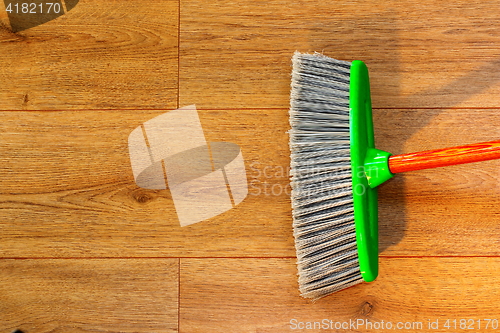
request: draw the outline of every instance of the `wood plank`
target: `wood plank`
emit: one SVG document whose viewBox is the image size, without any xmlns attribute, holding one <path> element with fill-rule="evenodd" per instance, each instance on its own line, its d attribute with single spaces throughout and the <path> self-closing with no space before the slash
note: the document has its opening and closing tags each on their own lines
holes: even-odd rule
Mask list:
<svg viewBox="0 0 500 333">
<path fill-rule="evenodd" d="M 2 84 L 0 88 L 0 109 L 7 110 L 85 109 L 136 108 L 172 108 L 177 106 L 178 40 L 178 0 L 161 1 L 137 0 L 124 2 L 91 0 L 82 1 L 68 13 L 54 20 L 30 29 L 15 33 L 11 31 L 4 13 L 1 18 L 0 41 Z"/>
<path fill-rule="evenodd" d="M 240 145 L 247 165 L 251 194 L 236 208 L 206 221 L 188 227 L 180 228 L 169 190 L 147 190 L 138 188 L 133 179 L 128 153 L 127 140 L 131 131 L 145 121 L 165 112 L 149 111 L 108 111 L 22 112 L 5 112 L 0 114 L 0 173 L 5 176 L 0 178 L 0 257 L 56 257 L 201 256 L 293 256 L 294 252 L 289 197 L 283 192 L 288 183 L 286 171 L 279 169 L 289 165 L 288 140 L 284 132 L 288 121 L 286 110 L 256 110 L 240 112 L 226 111 L 201 111 L 200 115 L 208 141 L 227 141 Z M 268 179 L 263 171 L 269 171 L 272 178 L 281 171 L 279 178 Z"/>
<path fill-rule="evenodd" d="M 303 331 L 312 332 L 338 331 L 347 332 L 379 332 L 383 331 L 426 332 L 455 332 L 460 331 L 460 319 L 467 319 L 467 325 L 475 332 L 492 332 L 491 321 L 489 329 L 484 328 L 488 319 L 499 319 L 500 294 L 498 290 L 500 258 L 384 258 L 381 262 L 381 274 L 375 282 L 362 284 L 334 294 L 313 303 L 300 297 L 297 288 L 296 267 L 293 259 L 181 259 L 180 332 L 258 332 L 262 333 Z M 328 327 L 320 329 L 307 329 L 306 323 L 320 322 L 322 326 L 326 320 Z M 445 328 L 447 319 L 457 320 L 457 327 Z M 348 323 L 347 329 L 335 329 L 335 323 Z M 371 329 L 365 321 L 369 321 L 374 325 L 384 325 L 385 329 L 375 326 Z M 438 329 L 429 329 L 429 324 L 437 321 Z M 399 323 L 410 326 L 406 329 L 396 329 Z M 361 326 L 350 327 L 349 321 L 353 321 Z M 299 322 L 306 328 L 299 330 Z M 387 329 L 389 321 L 393 330 Z"/>
<path fill-rule="evenodd" d="M 395 0 L 376 3 L 368 0 L 352 2 L 344 1 L 334 3 L 309 0 L 291 3 L 280 0 L 262 1 L 248 0 L 233 2 L 191 0 L 182 2 L 181 21 L 180 65 L 180 100 L 183 105 L 196 103 L 205 108 L 266 107 L 288 107 L 291 64 L 290 60 L 294 51 L 309 52 L 317 51 L 342 60 L 364 59 L 370 69 L 374 107 L 447 107 L 468 106 L 497 107 L 500 103 L 500 82 L 498 73 L 500 36 L 498 27 L 491 24 L 500 18 L 500 13 L 491 9 L 498 5 L 497 1 L 491 0 L 479 3 L 467 1 Z"/>
<path fill-rule="evenodd" d="M 134 184 L 128 155 L 127 140 L 129 133 L 143 122 L 167 111 L 124 111 L 0 112 L 0 247 L 0 257 L 63 257 L 196 256 L 293 257 L 295 253 L 291 224 L 288 172 L 289 158 L 287 129 L 289 125 L 287 109 L 199 110 L 207 141 L 233 142 L 240 146 L 245 160 L 250 194 L 240 205 L 225 213 L 189 227 L 180 228 L 169 190 L 142 190 Z M 416 172 L 398 176 L 380 188 L 380 237 L 382 254 L 389 255 L 500 255 L 497 244 L 499 207 L 498 160 L 483 163 Z M 498 110 L 374 110 L 378 146 L 395 154 L 498 139 Z"/>
<path fill-rule="evenodd" d="M 12 332 L 19 330 L 26 332 L 129 332 L 177 332 L 178 296 L 178 259 L 116 260 L 87 260 L 0 260 L 0 332 Z"/>
</svg>

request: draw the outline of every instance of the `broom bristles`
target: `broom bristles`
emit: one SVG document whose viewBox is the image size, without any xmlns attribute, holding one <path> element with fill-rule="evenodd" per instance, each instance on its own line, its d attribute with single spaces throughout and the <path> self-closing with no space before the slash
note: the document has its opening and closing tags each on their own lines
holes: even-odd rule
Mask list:
<svg viewBox="0 0 500 333">
<path fill-rule="evenodd" d="M 293 222 L 299 280 L 299 289 L 303 297 L 317 299 L 334 292 L 362 282 L 358 259 L 354 222 L 350 154 L 349 101 L 350 63 L 333 59 L 320 54 L 303 54 L 296 52 L 292 60 L 293 64 L 290 105 L 290 125 L 291 175 Z"/>
</svg>

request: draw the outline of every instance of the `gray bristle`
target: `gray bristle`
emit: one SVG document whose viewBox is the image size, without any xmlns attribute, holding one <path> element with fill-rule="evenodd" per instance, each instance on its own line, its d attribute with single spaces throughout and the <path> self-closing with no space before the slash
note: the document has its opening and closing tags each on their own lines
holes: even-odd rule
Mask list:
<svg viewBox="0 0 500 333">
<path fill-rule="evenodd" d="M 351 63 L 330 58 L 320 54 L 303 54 L 296 52 L 293 57 L 293 66 L 291 90 L 290 125 L 291 175 L 293 222 L 299 279 L 299 287 L 303 297 L 317 299 L 334 292 L 362 282 L 358 259 L 354 223 L 350 155 L 349 114 L 349 84 Z"/>
</svg>

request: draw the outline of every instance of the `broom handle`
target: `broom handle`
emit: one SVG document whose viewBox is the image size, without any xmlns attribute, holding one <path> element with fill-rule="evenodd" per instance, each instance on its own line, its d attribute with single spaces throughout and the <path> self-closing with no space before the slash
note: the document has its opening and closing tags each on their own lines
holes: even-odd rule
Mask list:
<svg viewBox="0 0 500 333">
<path fill-rule="evenodd" d="M 485 142 L 449 148 L 432 150 L 407 154 L 395 155 L 389 157 L 389 168 L 392 173 L 398 173 L 417 170 L 469 163 L 495 159 L 500 159 L 500 140 L 497 141 Z"/>
</svg>

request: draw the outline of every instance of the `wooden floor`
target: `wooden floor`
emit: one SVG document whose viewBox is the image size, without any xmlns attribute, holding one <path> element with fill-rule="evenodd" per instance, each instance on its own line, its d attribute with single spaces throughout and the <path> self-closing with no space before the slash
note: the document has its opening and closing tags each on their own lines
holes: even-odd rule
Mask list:
<svg viewBox="0 0 500 333">
<path fill-rule="evenodd" d="M 244 0 L 228 1 L 176 0 L 82 0 L 70 12 L 48 23 L 17 33 L 12 32 L 2 2 L 0 14 L 0 333 L 71 332 L 388 332 L 500 332 L 500 161 L 493 161 L 399 175 L 380 187 L 380 276 L 375 282 L 356 286 L 313 303 L 300 297 L 298 293 L 288 185 L 288 108 L 292 52 L 319 52 L 344 60 L 364 59 L 370 69 L 377 146 L 394 154 L 499 139 L 500 135 L 500 14 L 498 1 L 395 0 L 391 1 Z M 129 133 L 143 122 L 175 108 L 196 103 L 208 141 L 229 141 L 241 146 L 251 187 L 249 196 L 236 208 L 204 222 L 180 228 L 169 190 L 144 190 L 135 185 L 129 162 L 127 140 Z"/>
</svg>

